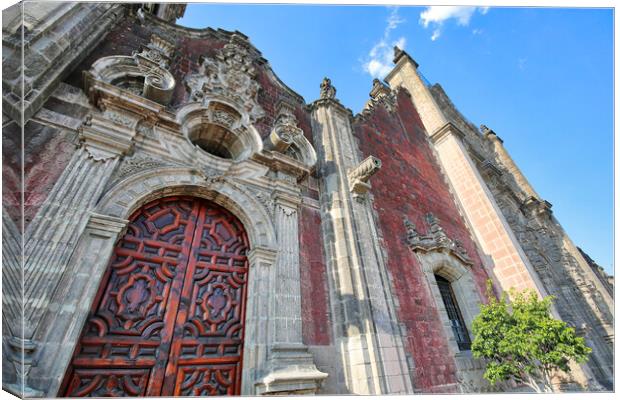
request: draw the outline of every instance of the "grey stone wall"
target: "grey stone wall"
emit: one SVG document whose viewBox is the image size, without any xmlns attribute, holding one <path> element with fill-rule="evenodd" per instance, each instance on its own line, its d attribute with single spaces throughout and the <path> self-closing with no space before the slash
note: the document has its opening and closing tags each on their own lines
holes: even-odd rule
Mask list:
<svg viewBox="0 0 620 400">
<path fill-rule="evenodd" d="M 583 256 L 577 249 L 552 213 L 550 203 L 540 198 L 514 163 L 497 135 L 489 129 L 483 134 L 458 111 L 439 84 L 435 84 L 429 88 L 443 112 L 465 135 L 464 139 L 469 147 L 469 151 L 486 183 L 491 190 L 500 208 L 548 293 L 556 297 L 556 306 L 561 318 L 577 329 L 577 332 L 585 336 L 587 343 L 594 349 L 588 365 L 597 382 L 592 382 L 594 388 L 598 383 L 608 390 L 613 388 L 613 295 L 606 287 L 608 278 L 599 272 L 595 274 Z"/>
</svg>

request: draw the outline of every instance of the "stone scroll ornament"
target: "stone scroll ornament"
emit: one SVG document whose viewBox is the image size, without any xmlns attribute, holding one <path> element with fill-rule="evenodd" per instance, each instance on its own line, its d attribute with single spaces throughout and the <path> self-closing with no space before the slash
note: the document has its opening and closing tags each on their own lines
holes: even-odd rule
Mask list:
<svg viewBox="0 0 620 400">
<path fill-rule="evenodd" d="M 426 252 L 433 251 L 443 251 L 452 253 L 464 263 L 470 265 L 474 265 L 462 243 L 458 240 L 449 238 L 441 226 L 438 218 L 433 213 L 427 213 L 425 219 L 429 226 L 429 232 L 425 235 L 419 233 L 415 225 L 406 218 L 404 220 L 404 224 L 407 230 L 406 242 L 413 251 L 422 251 Z"/>
<path fill-rule="evenodd" d="M 85 77 L 86 93 L 91 92 L 89 88 L 96 82 L 102 82 L 120 87 L 134 94 L 165 105 L 170 102 L 176 82 L 173 76 L 168 69 L 174 48 L 173 44 L 156 35 L 152 35 L 149 43 L 138 51 L 134 51 L 131 56 L 116 55 L 103 57 L 94 62 Z M 143 78 L 142 84 L 138 78 Z"/>
<path fill-rule="evenodd" d="M 168 70 L 170 61 L 174 50 L 174 45 L 156 35 L 152 35 L 149 44 L 139 52 L 134 52 L 133 56 L 139 67 L 143 72 L 145 77 L 144 82 L 143 93 L 144 97 L 154 100 L 163 104 L 169 103 L 171 99 L 175 84 L 175 80 Z"/>
<path fill-rule="evenodd" d="M 279 152 L 285 153 L 288 148 L 289 148 L 296 138 L 303 134 L 303 130 L 299 128 L 297 120 L 290 105 L 282 103 L 279 108 L 275 123 L 269 137 L 269 145 L 275 150 Z"/>
<path fill-rule="evenodd" d="M 264 111 L 257 101 L 257 97 L 260 86 L 256 80 L 256 70 L 253 65 L 255 57 L 250 51 L 250 45 L 241 35 L 233 34 L 227 44 L 212 58 L 201 56 L 199 73 L 190 75 L 185 81 L 190 94 L 190 101 L 203 102 L 205 106 L 211 98 L 220 99 L 235 105 L 237 109 L 245 113 L 249 122 L 252 123 L 264 116 Z"/>
</svg>

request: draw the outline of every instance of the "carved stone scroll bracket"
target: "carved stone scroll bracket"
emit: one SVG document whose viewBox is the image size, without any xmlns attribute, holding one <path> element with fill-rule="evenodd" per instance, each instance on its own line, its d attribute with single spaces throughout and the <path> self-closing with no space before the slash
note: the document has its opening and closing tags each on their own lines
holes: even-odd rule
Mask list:
<svg viewBox="0 0 620 400">
<path fill-rule="evenodd" d="M 368 192 L 371 187 L 368 182 L 371 176 L 372 176 L 380 170 L 382 164 L 379 159 L 371 155 L 364 160 L 356 167 L 348 172 L 348 176 L 350 191 L 356 196 L 362 196 Z"/>
<path fill-rule="evenodd" d="M 318 370 L 311 354 L 306 346 L 301 344 L 276 344 L 271 349 L 269 361 L 269 372 L 256 381 L 256 392 L 260 395 L 288 395 L 315 394 L 320 387 L 323 381 L 327 378 L 328 374 Z"/>
<path fill-rule="evenodd" d="M 428 213 L 425 218 L 430 228 L 426 235 L 419 233 L 415 225 L 406 218 L 403 220 L 407 231 L 406 241 L 412 251 L 417 252 L 417 251 L 428 252 L 436 251 L 449 253 L 455 256 L 466 265 L 472 266 L 473 263 L 462 243 L 456 239 L 449 238 L 441 226 L 438 219 L 432 213 Z"/>
<path fill-rule="evenodd" d="M 4 383 L 3 388 L 16 396 L 25 398 L 32 397 L 42 397 L 44 393 L 28 386 L 27 379 L 28 375 L 33 364 L 33 354 L 37 346 L 32 340 L 15 337 L 10 337 L 7 341 L 10 349 L 8 355 L 6 355 L 13 364 L 16 372 L 16 382 L 12 383 Z"/>
</svg>

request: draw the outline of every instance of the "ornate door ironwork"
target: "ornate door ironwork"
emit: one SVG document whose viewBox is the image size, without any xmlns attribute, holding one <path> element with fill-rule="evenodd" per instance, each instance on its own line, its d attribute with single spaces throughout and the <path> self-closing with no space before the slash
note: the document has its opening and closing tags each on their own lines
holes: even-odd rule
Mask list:
<svg viewBox="0 0 620 400">
<path fill-rule="evenodd" d="M 208 201 L 185 197 L 169 197 L 149 203 L 131 216 L 127 232 L 117 245 L 94 302 L 64 381 L 62 393 L 70 397 L 231 395 L 240 393 L 246 291 L 248 270 L 247 251 L 249 247 L 246 234 L 240 221 L 226 210 Z"/>
</svg>

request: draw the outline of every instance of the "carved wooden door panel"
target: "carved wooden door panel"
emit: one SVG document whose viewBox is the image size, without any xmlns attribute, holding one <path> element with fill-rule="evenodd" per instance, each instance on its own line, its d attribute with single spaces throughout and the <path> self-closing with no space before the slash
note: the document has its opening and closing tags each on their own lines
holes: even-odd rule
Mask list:
<svg viewBox="0 0 620 400">
<path fill-rule="evenodd" d="M 70 397 L 231 395 L 240 393 L 246 290 L 248 267 L 247 257 L 248 241 L 242 225 L 232 214 L 212 203 L 194 198 L 174 197 L 154 201 L 132 215 L 127 232 L 117 245 L 86 323 L 65 378 L 63 394 Z"/>
</svg>

